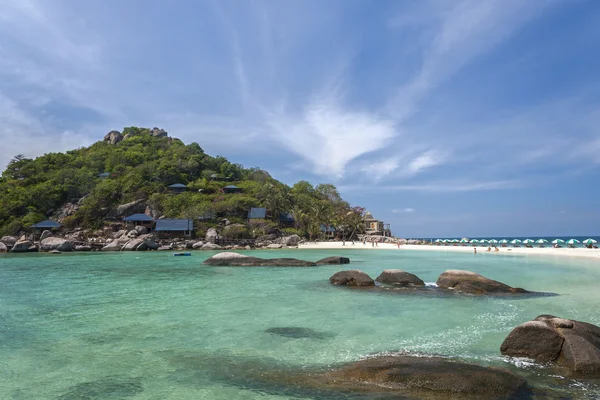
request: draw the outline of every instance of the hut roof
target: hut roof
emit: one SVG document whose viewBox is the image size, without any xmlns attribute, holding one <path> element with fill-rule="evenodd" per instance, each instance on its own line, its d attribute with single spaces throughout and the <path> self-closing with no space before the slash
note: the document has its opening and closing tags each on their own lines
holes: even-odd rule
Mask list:
<svg viewBox="0 0 600 400">
<path fill-rule="evenodd" d="M 229 185 L 227 186 L 226 186 L 222 189 L 240 189 L 240 188 L 234 185 Z"/>
<path fill-rule="evenodd" d="M 152 217 L 145 214 L 137 213 L 139 214 L 134 214 L 127 217 L 123 219 L 123 221 L 148 222 L 155 221 Z"/>
<path fill-rule="evenodd" d="M 177 184 L 173 184 L 167 187 L 171 188 L 187 188 L 187 186 L 183 184 L 179 183 L 175 183 Z"/>
<path fill-rule="evenodd" d="M 189 219 L 158 219 L 156 223 L 155 231 L 189 231 L 193 230 L 193 221 Z"/>
<path fill-rule="evenodd" d="M 248 219 L 265 219 L 267 211 L 266 208 L 251 208 L 248 213 Z"/>
<path fill-rule="evenodd" d="M 43 229 L 46 228 L 51 229 L 55 228 L 59 228 L 63 225 L 55 221 L 50 220 L 46 220 L 37 223 L 33 225 L 31 225 L 31 228 Z"/>
<path fill-rule="evenodd" d="M 105 172 L 98 174 L 98 177 L 102 178 L 106 178 L 110 176 L 110 173 L 108 172 Z"/>
</svg>

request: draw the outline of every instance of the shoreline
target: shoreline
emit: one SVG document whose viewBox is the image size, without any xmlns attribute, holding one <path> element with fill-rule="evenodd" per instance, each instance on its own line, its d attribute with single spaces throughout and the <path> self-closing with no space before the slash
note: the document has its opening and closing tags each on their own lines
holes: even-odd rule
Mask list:
<svg viewBox="0 0 600 400">
<path fill-rule="evenodd" d="M 347 242 L 344 247 L 341 242 L 312 242 L 308 243 L 301 243 L 297 249 L 318 250 L 395 250 L 401 251 L 404 250 L 429 251 L 474 253 L 473 246 L 449 246 L 401 244 L 399 249 L 397 244 L 389 243 L 379 243 L 377 247 L 373 247 L 369 242 L 365 245 L 357 241 L 353 247 L 351 242 Z M 478 245 L 477 250 L 478 254 L 493 254 L 536 256 L 565 257 L 595 259 L 600 260 L 600 249 L 576 248 L 555 248 L 551 247 L 541 248 L 536 247 L 532 248 L 520 247 L 516 248 L 510 247 L 498 247 L 498 252 L 494 251 L 492 246 L 492 252 L 487 252 L 487 247 L 479 247 Z"/>
</svg>

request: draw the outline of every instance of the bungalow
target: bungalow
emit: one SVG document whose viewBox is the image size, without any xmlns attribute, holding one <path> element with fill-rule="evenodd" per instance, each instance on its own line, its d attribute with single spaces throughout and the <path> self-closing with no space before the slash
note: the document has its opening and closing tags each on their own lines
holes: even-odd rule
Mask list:
<svg viewBox="0 0 600 400">
<path fill-rule="evenodd" d="M 154 224 L 154 219 L 146 214 L 133 214 L 123 219 L 128 229 L 131 229 L 136 226 L 143 226 L 150 230 L 151 230 Z"/>
<path fill-rule="evenodd" d="M 251 208 L 248 213 L 248 218 L 249 220 L 254 219 L 266 219 L 267 215 L 267 211 L 266 208 Z"/>
<path fill-rule="evenodd" d="M 321 224 L 320 226 L 320 230 L 327 238 L 332 239 L 336 236 L 336 229 L 333 225 L 329 225 Z"/>
<path fill-rule="evenodd" d="M 194 228 L 193 225 L 193 221 L 189 219 L 160 219 L 156 221 L 156 225 L 155 232 L 161 237 L 181 237 L 179 236 L 191 237 Z"/>
<path fill-rule="evenodd" d="M 98 177 L 102 179 L 105 179 L 110 177 L 110 173 L 108 172 L 105 172 L 98 174 Z"/>
<path fill-rule="evenodd" d="M 168 186 L 168 187 L 171 192 L 175 194 L 177 194 L 185 192 L 187 190 L 187 186 L 183 184 L 179 183 L 178 183 Z"/>
<path fill-rule="evenodd" d="M 366 234 L 370 235 L 374 235 L 391 236 L 390 224 L 386 224 L 382 221 L 375 219 L 370 212 L 366 212 L 364 218 L 364 222 L 365 230 Z"/>
<path fill-rule="evenodd" d="M 224 193 L 232 194 L 235 193 L 241 193 L 242 191 L 242 189 L 234 185 L 230 185 L 226 186 L 222 189 Z"/>
<path fill-rule="evenodd" d="M 37 234 L 41 234 L 43 230 L 57 230 L 61 228 L 62 226 L 61 224 L 55 221 L 49 220 L 44 220 L 46 221 L 42 221 L 30 226 L 30 228 L 34 229 L 34 233 Z"/>
<path fill-rule="evenodd" d="M 282 226 L 286 226 L 289 227 L 294 226 L 295 222 L 295 220 L 291 213 L 284 213 L 280 215 L 279 221 Z"/>
</svg>

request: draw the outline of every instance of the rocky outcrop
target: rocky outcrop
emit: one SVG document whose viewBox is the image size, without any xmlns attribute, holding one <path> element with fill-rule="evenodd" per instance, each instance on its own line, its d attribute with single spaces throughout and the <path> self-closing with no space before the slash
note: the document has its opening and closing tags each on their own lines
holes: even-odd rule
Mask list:
<svg viewBox="0 0 600 400">
<path fill-rule="evenodd" d="M 151 204 L 148 204 L 145 209 L 144 212 L 145 214 L 150 216 L 155 219 L 157 219 L 163 216 L 163 213 L 157 208 Z"/>
<path fill-rule="evenodd" d="M 294 379 L 300 385 L 322 390 L 335 390 L 341 392 L 383 394 L 398 396 L 393 398 L 439 400 L 465 400 L 530 398 L 530 390 L 525 380 L 511 372 L 501 369 L 481 366 L 438 357 L 392 356 L 382 356 L 382 357 L 368 358 L 325 373 L 313 373 Z"/>
<path fill-rule="evenodd" d="M 201 241 L 200 241 L 198 242 L 197 242 L 192 245 L 192 249 L 197 250 L 201 249 L 204 245 L 205 243 Z"/>
<path fill-rule="evenodd" d="M 136 226 L 135 229 L 138 235 L 144 235 L 148 233 L 148 231 L 146 227 L 142 226 Z"/>
<path fill-rule="evenodd" d="M 18 240 L 11 249 L 10 251 L 15 253 L 22 252 L 30 252 L 39 250 L 37 248 L 31 241 L 27 240 Z"/>
<path fill-rule="evenodd" d="M 119 240 L 115 240 L 102 248 L 101 251 L 107 252 L 110 251 L 121 251 L 123 244 L 121 244 Z"/>
<path fill-rule="evenodd" d="M 72 251 L 73 249 L 73 243 L 65 239 L 54 237 L 48 237 L 41 241 L 41 251 L 51 251 L 56 250 L 61 252 Z"/>
<path fill-rule="evenodd" d="M 2 242 L 0 242 L 0 253 L 7 253 L 8 251 L 8 249 L 6 245 Z"/>
<path fill-rule="evenodd" d="M 120 230 L 115 233 L 114 233 L 112 237 L 115 239 L 118 239 L 122 237 L 127 234 L 127 230 Z"/>
<path fill-rule="evenodd" d="M 145 201 L 141 199 L 128 203 L 122 204 L 118 206 L 109 213 L 109 216 L 114 217 L 118 219 L 121 219 L 136 213 L 142 213 L 145 211 L 146 207 Z"/>
<path fill-rule="evenodd" d="M 92 246 L 86 245 L 78 245 L 74 247 L 75 252 L 76 251 L 79 251 L 84 252 L 91 251 L 93 250 Z"/>
<path fill-rule="evenodd" d="M 600 327 L 584 322 L 560 318 L 550 315 L 541 315 L 533 320 L 517 326 L 503 342 L 500 349 L 502 354 L 517 357 L 526 357 L 542 362 L 554 362 L 559 365 L 567 368 L 576 374 L 600 376 Z"/>
<path fill-rule="evenodd" d="M 374 280 L 367 274 L 359 270 L 348 270 L 344 271 L 340 271 L 336 273 L 330 277 L 330 283 L 334 285 L 349 286 L 370 287 L 375 285 Z"/>
<path fill-rule="evenodd" d="M 104 141 L 114 145 L 118 143 L 123 140 L 123 135 L 118 131 L 114 130 L 107 133 L 104 137 Z"/>
<path fill-rule="evenodd" d="M 281 249 L 283 247 L 282 244 L 270 244 L 265 247 L 268 249 Z"/>
<path fill-rule="evenodd" d="M 200 249 L 203 250 L 220 250 L 221 248 L 222 247 L 218 245 L 213 243 L 206 243 L 202 245 Z"/>
<path fill-rule="evenodd" d="M 317 266 L 314 262 L 300 260 L 292 258 L 282 258 L 266 259 L 248 256 L 237 253 L 229 252 L 223 252 L 211 257 L 204 261 L 204 265 L 221 266 L 238 266 L 253 267 L 251 266 L 259 267 L 268 266 L 291 267 Z"/>
<path fill-rule="evenodd" d="M 158 245 L 152 238 L 145 238 L 141 237 L 139 238 L 133 239 L 129 241 L 122 247 L 122 251 L 135 251 L 156 250 L 160 247 Z"/>
<path fill-rule="evenodd" d="M 298 246 L 301 239 L 300 236 L 296 235 L 292 235 L 288 236 L 285 236 L 278 239 L 278 243 L 288 247 L 293 246 Z"/>
<path fill-rule="evenodd" d="M 16 238 L 12 236 L 2 236 L 4 237 L 0 238 L 0 242 L 1 242 L 9 249 L 13 247 L 17 241 L 17 238 Z"/>
<path fill-rule="evenodd" d="M 167 137 L 168 135 L 168 134 L 164 129 L 160 129 L 156 127 L 154 127 L 150 132 L 151 135 L 155 137 Z"/>
<path fill-rule="evenodd" d="M 452 289 L 460 292 L 472 294 L 481 294 L 498 293 L 517 294 L 530 293 L 523 288 L 514 288 L 498 281 L 492 280 L 474 272 L 461 270 L 448 270 L 441 274 L 436 282 L 438 287 L 446 289 Z"/>
<path fill-rule="evenodd" d="M 333 257 L 328 257 L 320 260 L 315 263 L 318 265 L 339 265 L 348 264 L 350 263 L 350 259 L 345 257 L 335 256 L 331 256 Z"/>
<path fill-rule="evenodd" d="M 218 237 L 218 233 L 215 228 L 212 228 L 208 229 L 206 234 L 205 237 L 205 242 L 210 243 L 214 243 Z"/>
<path fill-rule="evenodd" d="M 47 238 L 52 237 L 52 232 L 47 230 L 44 230 L 40 236 L 40 241 L 42 241 Z"/>
<path fill-rule="evenodd" d="M 134 229 L 127 232 L 126 237 L 133 239 L 133 238 L 137 238 L 139 234 L 138 234 L 137 230 Z"/>
<path fill-rule="evenodd" d="M 54 217 L 55 217 L 57 221 L 62 223 L 65 219 L 66 217 L 74 215 L 78 210 L 81 204 L 81 200 L 76 203 L 72 202 L 70 202 L 66 203 L 62 206 L 54 213 Z"/>
<path fill-rule="evenodd" d="M 382 272 L 376 279 L 376 281 L 381 283 L 386 284 L 403 287 L 410 286 L 425 286 L 425 282 L 415 275 L 402 270 L 396 269 L 390 269 Z"/>
</svg>

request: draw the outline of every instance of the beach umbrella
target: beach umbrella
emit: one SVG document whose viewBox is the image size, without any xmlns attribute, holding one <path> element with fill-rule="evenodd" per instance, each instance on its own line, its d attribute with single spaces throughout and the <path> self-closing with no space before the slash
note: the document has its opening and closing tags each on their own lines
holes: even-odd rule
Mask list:
<svg viewBox="0 0 600 400">
<path fill-rule="evenodd" d="M 565 242 L 564 240 L 560 239 L 558 239 L 558 238 L 554 240 L 550 243 L 555 244 L 564 244 Z"/>
<path fill-rule="evenodd" d="M 481 243 L 483 244 L 489 242 L 485 239 L 481 239 L 480 242 Z"/>
<path fill-rule="evenodd" d="M 464 238 L 460 240 L 460 243 L 469 243 L 469 239 Z"/>
<path fill-rule="evenodd" d="M 495 239 L 492 239 L 488 241 L 490 242 L 488 243 L 492 244 L 496 244 L 499 242 Z"/>
<path fill-rule="evenodd" d="M 585 245 L 596 244 L 597 242 L 597 241 L 593 239 L 589 238 L 585 240 L 581 243 L 587 244 Z"/>
<path fill-rule="evenodd" d="M 526 239 L 522 242 L 525 244 L 530 244 L 535 242 L 531 239 Z"/>
<path fill-rule="evenodd" d="M 457 243 L 460 241 L 458 239 L 454 239 L 453 238 L 452 243 Z"/>
<path fill-rule="evenodd" d="M 541 244 L 548 243 L 548 240 L 544 239 L 538 239 L 536 242 L 536 243 Z"/>
<path fill-rule="evenodd" d="M 576 239 L 570 239 L 565 243 L 570 244 L 576 244 L 580 243 L 580 241 Z"/>
<path fill-rule="evenodd" d="M 517 244 L 522 242 L 522 241 L 518 239 L 515 239 L 510 242 L 512 244 Z"/>
<path fill-rule="evenodd" d="M 502 244 L 507 244 L 508 242 L 508 240 L 507 239 L 503 239 L 498 242 Z"/>
<path fill-rule="evenodd" d="M 436 238 L 435 243 L 439 243 L 443 241 L 441 239 L 437 239 Z"/>
<path fill-rule="evenodd" d="M 479 240 L 475 239 L 471 239 L 470 242 L 471 243 L 479 243 Z"/>
</svg>

